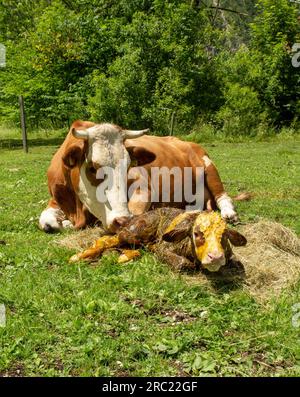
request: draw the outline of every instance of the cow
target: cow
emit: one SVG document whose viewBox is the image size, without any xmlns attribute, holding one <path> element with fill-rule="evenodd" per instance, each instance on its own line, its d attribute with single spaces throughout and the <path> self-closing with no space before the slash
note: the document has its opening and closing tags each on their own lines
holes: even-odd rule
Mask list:
<svg viewBox="0 0 300 397">
<path fill-rule="evenodd" d="M 225 191 L 218 172 L 215 166 L 204 149 L 199 144 L 183 141 L 175 137 L 161 137 L 145 135 L 149 130 L 132 131 L 124 129 L 114 124 L 106 123 L 98 124 L 86 121 L 74 121 L 64 141 L 53 157 L 47 173 L 49 191 L 51 198 L 46 209 L 42 213 L 39 220 L 39 227 L 46 232 L 54 232 L 69 227 L 80 229 L 92 224 L 97 220 L 101 221 L 104 228 L 113 232 L 126 221 L 129 216 L 142 214 L 150 209 L 166 206 L 181 208 L 186 208 L 187 203 L 184 198 L 180 201 L 175 200 L 177 182 L 181 182 L 180 186 L 184 186 L 183 176 L 171 175 L 170 188 L 170 197 L 167 203 L 163 201 L 161 186 L 163 182 L 161 174 L 158 180 L 160 185 L 157 200 L 152 201 L 151 184 L 151 172 L 154 168 L 159 169 L 163 168 L 171 170 L 174 166 L 183 171 L 189 167 L 192 171 L 191 175 L 193 190 L 196 186 L 198 175 L 196 171 L 200 166 L 204 174 L 204 197 L 202 208 L 198 210 L 219 208 L 223 218 L 228 221 L 237 221 L 237 215 L 232 200 Z M 105 191 L 105 200 L 100 202 L 97 197 L 97 190 L 105 181 L 105 176 L 99 176 L 99 171 L 107 166 L 111 168 L 111 187 Z M 136 188 L 132 190 L 127 200 L 117 200 L 121 193 L 127 195 L 126 189 L 132 187 L 138 181 L 147 179 L 149 189 Z M 128 177 L 120 178 L 120 162 L 128 169 Z"/>
<path fill-rule="evenodd" d="M 93 246 L 83 252 L 73 255 L 68 262 L 73 263 L 83 260 L 95 259 L 109 249 L 122 249 L 118 262 L 122 263 L 139 256 L 139 251 L 124 249 L 124 247 L 146 247 L 162 261 L 168 264 L 176 271 L 195 270 L 199 265 L 210 272 L 216 272 L 231 261 L 233 255 L 231 244 L 237 246 L 244 246 L 247 242 L 246 238 L 236 230 L 229 228 L 219 214 L 214 211 L 197 211 L 187 212 L 183 210 L 172 208 L 159 208 L 129 219 L 126 224 L 120 227 L 116 234 L 112 236 L 103 236 L 98 239 Z"/>
</svg>

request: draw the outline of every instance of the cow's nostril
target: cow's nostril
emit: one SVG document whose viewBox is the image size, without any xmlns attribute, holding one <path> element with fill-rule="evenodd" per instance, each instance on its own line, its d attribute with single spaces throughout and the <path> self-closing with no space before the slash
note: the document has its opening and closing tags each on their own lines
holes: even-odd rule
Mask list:
<svg viewBox="0 0 300 397">
<path fill-rule="evenodd" d="M 130 217 L 124 216 L 123 217 L 119 217 L 115 219 L 115 221 L 118 225 L 123 226 L 128 222 L 129 218 Z"/>
<path fill-rule="evenodd" d="M 224 258 L 224 254 L 222 253 L 214 254 L 216 253 L 208 253 L 208 255 L 209 259 L 214 260 L 219 260 Z"/>
<path fill-rule="evenodd" d="M 130 217 L 124 216 L 116 218 L 115 218 L 112 223 L 109 227 L 109 231 L 112 233 L 116 233 L 121 227 L 125 226 L 128 221 L 129 221 Z"/>
</svg>

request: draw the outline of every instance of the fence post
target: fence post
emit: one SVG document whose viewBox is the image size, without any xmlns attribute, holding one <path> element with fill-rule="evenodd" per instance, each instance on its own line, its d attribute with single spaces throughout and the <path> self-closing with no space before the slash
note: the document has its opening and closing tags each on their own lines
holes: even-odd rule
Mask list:
<svg viewBox="0 0 300 397">
<path fill-rule="evenodd" d="M 173 111 L 171 117 L 170 133 L 171 136 L 173 136 L 174 132 L 174 127 L 175 121 L 176 111 Z"/>
<path fill-rule="evenodd" d="M 26 124 L 25 109 L 24 104 L 24 100 L 23 96 L 19 96 L 20 115 L 21 124 L 22 132 L 23 150 L 24 148 L 25 153 L 28 153 L 28 146 L 27 137 Z"/>
</svg>

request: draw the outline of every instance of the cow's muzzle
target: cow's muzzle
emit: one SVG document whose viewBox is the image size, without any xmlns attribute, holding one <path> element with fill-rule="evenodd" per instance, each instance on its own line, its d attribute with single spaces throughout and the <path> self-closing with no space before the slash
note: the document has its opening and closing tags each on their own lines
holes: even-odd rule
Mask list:
<svg viewBox="0 0 300 397">
<path fill-rule="evenodd" d="M 205 259 L 202 263 L 203 267 L 211 272 L 217 272 L 222 267 L 226 264 L 226 259 L 224 254 L 222 253 L 219 254 L 209 253 Z"/>
<path fill-rule="evenodd" d="M 121 216 L 123 217 L 118 217 L 114 219 L 112 223 L 108 226 L 108 230 L 110 233 L 114 233 L 118 232 L 118 230 L 126 225 L 131 218 L 130 216 Z"/>
</svg>

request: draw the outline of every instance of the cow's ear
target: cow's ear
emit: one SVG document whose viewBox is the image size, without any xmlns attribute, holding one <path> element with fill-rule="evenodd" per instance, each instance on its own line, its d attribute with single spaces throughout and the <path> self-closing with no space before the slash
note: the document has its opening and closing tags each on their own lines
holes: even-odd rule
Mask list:
<svg viewBox="0 0 300 397">
<path fill-rule="evenodd" d="M 126 146 L 126 150 L 127 150 L 130 156 L 132 161 L 137 163 L 137 166 L 142 166 L 149 163 L 153 162 L 156 158 L 156 155 L 152 152 L 142 147 L 138 146 Z"/>
<path fill-rule="evenodd" d="M 84 152 L 84 141 L 82 141 L 78 140 L 78 143 L 69 146 L 65 151 L 62 157 L 63 162 L 66 167 L 71 169 L 78 165 L 82 160 Z"/>
<path fill-rule="evenodd" d="M 233 229 L 227 229 L 226 228 L 225 233 L 231 243 L 235 246 L 245 246 L 247 243 L 247 239 L 241 234 L 237 231 Z"/>
</svg>

